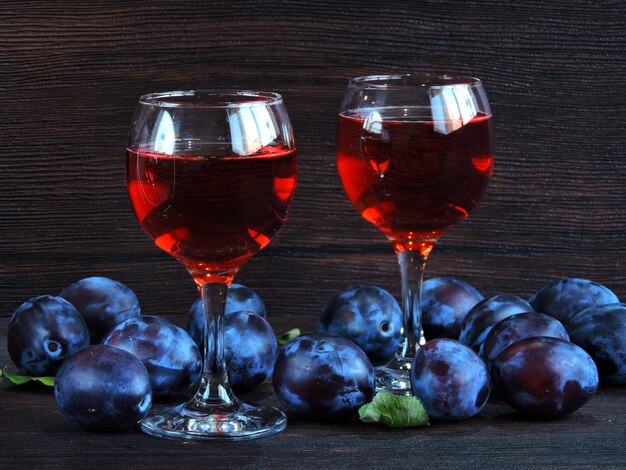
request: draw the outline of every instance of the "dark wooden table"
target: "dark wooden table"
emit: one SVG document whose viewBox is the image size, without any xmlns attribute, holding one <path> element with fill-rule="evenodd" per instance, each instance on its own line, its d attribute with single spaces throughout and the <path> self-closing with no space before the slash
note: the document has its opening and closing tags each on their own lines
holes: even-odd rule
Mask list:
<svg viewBox="0 0 626 470">
<path fill-rule="evenodd" d="M 24 300 L 39 294 L 53 294 L 82 277 L 102 275 L 122 280 L 138 294 L 144 314 L 165 314 L 182 325 L 196 292 L 184 268 L 154 246 L 140 230 L 132 214 L 124 182 L 124 153 L 129 123 L 139 94 L 176 89 L 226 88 L 275 90 L 283 93 L 296 134 L 299 163 L 298 188 L 289 220 L 278 237 L 243 268 L 238 278 L 263 296 L 276 331 L 298 326 L 312 328 L 323 305 L 335 291 L 358 282 L 376 283 L 399 296 L 399 272 L 389 243 L 353 209 L 343 193 L 334 165 L 336 115 L 348 77 L 364 74 L 432 70 L 475 75 L 483 79 L 493 109 L 496 128 L 495 171 L 486 196 L 471 216 L 444 236 L 430 258 L 426 276 L 451 275 L 470 282 L 485 294 L 511 293 L 526 297 L 548 282 L 564 276 L 589 278 L 605 284 L 626 300 L 626 119 L 626 5 L 621 1 L 405 0 L 218 0 L 72 1 L 2 0 L 0 10 L 0 321 L 4 329 L 11 314 Z M 87 433 L 70 426 L 56 410 L 51 393 L 35 388 L 20 389 L 0 385 L 0 467 L 135 466 L 297 467 L 546 468 L 597 467 L 626 468 L 625 389 L 605 389 L 571 419 L 544 423 L 518 420 L 504 404 L 492 403 L 480 416 L 458 424 L 434 424 L 427 429 L 392 431 L 359 423 L 321 424 L 292 420 L 285 434 L 261 441 L 238 444 L 177 443 L 150 438 L 137 432 L 108 435 Z M 0 347 L 1 364 L 7 362 L 3 332 Z M 258 392 L 264 400 L 273 401 L 268 387 Z"/>
</svg>

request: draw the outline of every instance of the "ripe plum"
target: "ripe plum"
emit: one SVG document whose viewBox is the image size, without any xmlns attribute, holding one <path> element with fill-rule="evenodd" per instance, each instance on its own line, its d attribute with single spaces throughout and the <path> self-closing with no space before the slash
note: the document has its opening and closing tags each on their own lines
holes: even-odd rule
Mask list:
<svg viewBox="0 0 626 470">
<path fill-rule="evenodd" d="M 442 337 L 458 339 L 460 333 L 462 321 L 470 310 L 485 297 L 471 285 L 455 278 L 431 278 L 424 282 L 422 289 L 421 305 L 422 313 L 422 324 L 426 338 L 431 339 Z"/>
<path fill-rule="evenodd" d="M 322 310 L 318 325 L 318 331 L 337 335 L 350 340 L 358 345 L 367 355 L 374 364 L 382 364 L 388 362 L 401 344 L 402 312 L 395 298 L 385 290 L 373 285 L 356 285 L 348 288 L 334 295 Z"/>
<path fill-rule="evenodd" d="M 138 300 L 133 291 L 125 285 L 117 281 L 104 277 L 88 277 L 80 280 L 70 285 L 61 292 L 60 296 L 67 300 L 75 306 L 83 317 L 89 330 L 90 339 L 92 344 L 99 343 L 112 328 L 126 319 L 140 315 L 140 308 Z"/>
<path fill-rule="evenodd" d="M 234 283 L 229 287 L 225 307 L 225 315 L 242 311 L 254 313 L 264 318 L 266 317 L 266 309 L 263 301 L 259 295 L 254 291 L 246 286 Z M 201 352 L 204 346 L 204 322 L 202 304 L 201 299 L 197 299 L 192 305 L 188 314 L 188 321 L 187 330 L 198 346 Z"/>
<path fill-rule="evenodd" d="M 142 361 L 150 376 L 151 387 L 155 398 L 170 398 L 188 395 L 196 389 L 202 372 L 202 361 L 200 353 L 195 343 L 186 331 L 163 318 L 155 316 L 140 316 L 135 318 L 129 318 L 115 327 L 104 340 L 104 344 L 122 349 L 132 354 Z"/>
<path fill-rule="evenodd" d="M 89 345 L 89 335 L 86 324 L 80 314 L 74 306 L 61 297 L 43 295 L 31 299 L 21 305 L 14 313 L 9 324 L 7 334 L 7 346 L 10 357 L 17 367 L 26 373 L 35 376 L 54 375 L 61 364 L 67 357 Z"/>
<path fill-rule="evenodd" d="M 290 412 L 317 420 L 334 420 L 344 418 L 372 399 L 374 394 L 375 386 L 374 368 L 365 353 L 357 346 L 347 339 L 324 333 L 315 333 L 297 337 L 281 348 L 276 359 L 273 376 L 274 389 L 279 399 Z"/>
<path fill-rule="evenodd" d="M 598 283 L 589 280 L 577 278 L 564 278 L 546 286 L 541 289 L 528 300 L 536 311 L 542 312 L 550 315 L 556 318 L 567 327 L 568 321 L 581 311 L 592 306 L 610 304 L 619 302 L 617 296 L 608 288 Z"/>
<path fill-rule="evenodd" d="M 421 400 L 430 417 L 440 420 L 460 420 L 468 418 L 480 412 L 487 402 L 490 394 L 490 383 L 488 370 L 484 362 L 473 350 L 461 343 L 452 339 L 440 338 L 428 342 L 418 350 L 414 358 L 411 369 L 411 382 L 413 394 Z"/>
<path fill-rule="evenodd" d="M 547 337 L 535 337 L 525 339 L 510 345 L 499 354 L 491 364 L 491 374 L 494 384 L 511 406 L 524 416 L 537 419 L 556 419 L 569 415 L 585 404 L 594 394 L 598 385 L 598 371 L 591 357 L 581 348 L 562 339 Z"/>
<path fill-rule="evenodd" d="M 148 372 L 142 362 L 133 355 L 121 349 L 106 345 L 92 345 L 69 357 L 59 368 L 55 382 L 54 391 L 57 404 L 64 415 L 71 421 L 87 429 L 99 431 L 115 431 L 131 427 L 144 417 L 151 407 L 152 397 Z"/>
<path fill-rule="evenodd" d="M 610 305 L 594 306 L 580 312 L 569 321 L 567 327 L 572 342 L 583 348 L 593 359 L 598 369 L 600 379 L 603 384 L 620 385 L 626 384 L 626 304 L 608 304 Z"/>
<path fill-rule="evenodd" d="M 276 356 L 277 348 L 276 336 L 268 322 L 262 317 L 250 312 L 235 312 L 226 316 L 224 322 L 224 346 L 225 360 L 230 384 L 237 391 L 242 391 L 250 389 L 264 382 L 272 373 Z"/>
<path fill-rule="evenodd" d="M 569 342 L 569 337 L 567 332 L 561 323 L 553 317 L 540 313 L 534 313 L 521 313 L 506 318 L 497 323 L 489 332 L 483 344 L 483 353 L 484 357 L 488 363 L 494 360 L 505 348 L 514 343 L 523 339 L 540 336 L 553 337 L 563 339 Z"/>
<path fill-rule="evenodd" d="M 495 296 L 482 301 L 472 308 L 463 321 L 459 337 L 459 341 L 474 349 L 476 351 L 482 350 L 482 345 L 487 335 L 494 325 L 505 318 L 518 313 L 532 312 L 534 310 L 529 303 L 516 296 L 505 294 Z"/>
</svg>

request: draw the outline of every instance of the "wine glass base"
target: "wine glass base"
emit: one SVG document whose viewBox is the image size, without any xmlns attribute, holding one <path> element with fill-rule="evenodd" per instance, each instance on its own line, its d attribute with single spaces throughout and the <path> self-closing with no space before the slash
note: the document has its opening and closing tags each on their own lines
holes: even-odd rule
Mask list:
<svg viewBox="0 0 626 470">
<path fill-rule="evenodd" d="M 386 391 L 394 394 L 403 395 L 411 395 L 412 391 L 410 379 L 410 375 L 411 363 L 410 359 L 404 358 L 395 358 L 387 364 L 375 368 L 375 379 L 376 391 Z"/>
<path fill-rule="evenodd" d="M 173 407 L 158 409 L 152 412 L 139 423 L 140 429 L 147 434 L 158 437 L 183 440 L 205 440 L 238 441 L 249 440 L 268 436 L 279 433 L 285 429 L 287 422 L 286 415 L 276 408 L 261 406 L 255 406 L 239 402 L 234 407 L 230 407 L 227 411 L 216 410 L 211 412 L 192 410 L 185 404 Z"/>
</svg>

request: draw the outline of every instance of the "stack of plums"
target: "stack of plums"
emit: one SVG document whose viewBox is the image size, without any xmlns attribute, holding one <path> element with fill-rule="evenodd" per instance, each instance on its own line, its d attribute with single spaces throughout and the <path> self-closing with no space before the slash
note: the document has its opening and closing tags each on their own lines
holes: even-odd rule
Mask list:
<svg viewBox="0 0 626 470">
<path fill-rule="evenodd" d="M 494 388 L 523 416 L 542 419 L 561 418 L 577 410 L 593 396 L 600 381 L 606 384 L 626 384 L 626 306 L 605 286 L 586 280 L 569 277 L 545 286 L 527 301 L 507 293 L 486 299 L 470 284 L 451 278 L 433 278 L 424 283 L 422 297 L 423 328 L 428 342 L 418 350 L 411 367 L 412 393 L 422 401 L 431 419 L 458 420 L 474 416 L 485 406 Z M 55 396 L 61 411 L 72 421 L 93 430 L 116 430 L 132 426 L 148 412 L 153 399 L 185 401 L 197 387 L 201 376 L 204 333 L 201 301 L 195 301 L 189 312 L 188 332 L 161 317 L 141 314 L 138 299 L 127 286 L 107 278 L 93 277 L 75 282 L 57 296 L 38 296 L 22 304 L 13 315 L 8 330 L 8 349 L 13 362 L 25 373 L 37 376 L 56 375 Z M 264 382 L 271 375 L 276 395 L 291 414 L 318 420 L 336 420 L 349 416 L 373 398 L 375 390 L 375 367 L 385 365 L 397 352 L 401 342 L 402 312 L 395 298 L 386 291 L 374 285 L 356 285 L 334 295 L 322 309 L 317 332 L 296 337 L 279 349 L 261 298 L 249 288 L 234 283 L 226 301 L 224 346 L 229 380 L 235 391 L 246 391 Z"/>
<path fill-rule="evenodd" d="M 485 406 L 494 386 L 515 410 L 529 418 L 552 419 L 567 416 L 581 407 L 594 395 L 600 381 L 606 384 L 626 384 L 626 308 L 608 288 L 588 280 L 573 278 L 562 279 L 542 288 L 527 301 L 513 295 L 504 294 L 485 299 L 472 285 L 453 278 L 435 278 L 424 282 L 422 298 L 423 327 L 428 341 L 416 354 L 411 369 L 412 393 L 421 399 L 430 417 L 439 420 L 460 420 L 475 415 Z M 384 364 L 392 358 L 400 343 L 401 312 L 393 297 L 378 287 L 360 284 L 339 293 L 328 302 L 320 318 L 318 330 L 346 338 L 358 345 L 374 365 Z M 367 394 L 373 393 L 373 368 L 364 366 L 351 383 L 353 388 L 343 385 L 349 382 L 345 376 L 339 381 L 346 390 L 359 388 Z M 278 395 L 285 404 L 297 411 L 305 409 L 301 402 L 313 393 L 281 393 L 277 388 Z M 297 345 L 302 356 L 316 353 L 316 347 L 307 344 L 307 348 Z M 309 405 L 307 413 L 323 414 L 322 407 Z M 365 388 L 358 382 L 367 371 L 371 379 Z M 349 408 L 352 401 L 339 399 Z M 332 407 L 328 407 L 328 415 L 336 412 Z M 319 335 L 309 340 L 319 343 Z"/>
<path fill-rule="evenodd" d="M 112 431 L 131 427 L 149 411 L 153 399 L 183 401 L 191 396 L 198 386 L 202 371 L 203 325 L 201 302 L 196 300 L 189 312 L 189 333 L 162 317 L 142 314 L 136 294 L 124 284 L 104 277 L 89 277 L 76 282 L 62 291 L 59 296 L 42 295 L 25 302 L 14 312 L 9 325 L 7 343 L 10 356 L 17 367 L 26 374 L 37 376 L 55 376 L 55 398 L 60 409 L 69 420 L 91 430 Z M 229 378 L 235 390 L 247 390 L 266 380 L 272 372 L 277 347 L 275 335 L 265 319 L 265 307 L 260 297 L 244 285 L 233 284 L 227 297 L 225 317 L 225 354 Z"/>
</svg>

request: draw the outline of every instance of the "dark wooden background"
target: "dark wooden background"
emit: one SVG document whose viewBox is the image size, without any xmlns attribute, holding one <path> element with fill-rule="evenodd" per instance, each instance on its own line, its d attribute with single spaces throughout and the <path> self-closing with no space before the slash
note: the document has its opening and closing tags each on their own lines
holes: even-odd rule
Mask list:
<svg viewBox="0 0 626 470">
<path fill-rule="evenodd" d="M 144 313 L 172 315 L 182 325 L 196 292 L 184 268 L 153 245 L 134 220 L 124 183 L 124 152 L 128 126 L 139 94 L 176 89 L 224 87 L 272 90 L 283 94 L 294 126 L 300 165 L 297 193 L 288 223 L 267 249 L 248 262 L 237 279 L 258 291 L 266 301 L 270 319 L 285 327 L 311 324 L 328 298 L 339 289 L 358 282 L 376 283 L 399 295 L 399 276 L 392 249 L 381 234 L 358 215 L 343 193 L 334 162 L 336 115 L 348 77 L 364 74 L 428 70 L 470 74 L 483 78 L 497 123 L 495 173 L 486 197 L 470 218 L 448 232 L 432 254 L 426 276 L 447 275 L 463 278 L 488 295 L 507 292 L 527 297 L 544 284 L 564 276 L 587 277 L 605 284 L 626 300 L 626 3 L 621 1 L 456 1 L 347 0 L 233 1 L 1 1 L 0 12 L 0 316 L 8 318 L 23 301 L 37 294 L 57 293 L 66 285 L 85 276 L 104 275 L 123 281 L 138 294 Z"/>
</svg>

